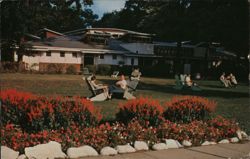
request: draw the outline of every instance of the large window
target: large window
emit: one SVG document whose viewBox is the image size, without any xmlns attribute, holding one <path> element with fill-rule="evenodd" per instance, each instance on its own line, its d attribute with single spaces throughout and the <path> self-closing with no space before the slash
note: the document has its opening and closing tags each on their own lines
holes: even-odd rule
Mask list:
<svg viewBox="0 0 250 159">
<path fill-rule="evenodd" d="M 60 57 L 65 57 L 65 52 L 60 52 Z"/>
</svg>

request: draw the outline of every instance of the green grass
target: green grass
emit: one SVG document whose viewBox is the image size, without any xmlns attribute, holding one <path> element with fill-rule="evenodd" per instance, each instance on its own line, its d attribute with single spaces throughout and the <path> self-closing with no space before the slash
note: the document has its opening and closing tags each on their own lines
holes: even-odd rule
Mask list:
<svg viewBox="0 0 250 159">
<path fill-rule="evenodd" d="M 250 133 L 250 110 L 249 89 L 248 84 L 240 83 L 240 85 L 236 88 L 229 89 L 221 87 L 220 82 L 216 81 L 196 81 L 204 91 L 200 92 L 195 92 L 188 90 L 181 91 L 172 89 L 174 85 L 174 79 L 150 78 L 142 77 L 136 92 L 136 96 L 147 96 L 158 99 L 162 103 L 170 99 L 174 96 L 179 95 L 196 95 L 205 97 L 214 100 L 218 103 L 215 115 L 221 115 L 229 118 L 236 119 L 240 124 L 243 129 Z M 88 89 L 86 83 L 82 80 L 82 76 L 78 75 L 53 75 L 31 74 L 21 74 L 18 73 L 14 74 L 1 74 L 0 81 L 1 79 L 1 89 L 14 88 L 18 90 L 27 91 L 40 95 L 44 95 L 49 96 L 54 95 L 73 96 L 75 95 L 85 97 L 92 95 Z M 118 104 L 127 101 L 122 99 L 114 99 L 110 101 L 98 102 L 94 103 L 96 107 L 100 108 L 103 115 L 106 120 L 112 120 L 115 116 L 115 114 L 118 110 Z M 97 76 L 98 82 L 107 84 L 111 84 L 116 81 L 107 76 Z"/>
</svg>

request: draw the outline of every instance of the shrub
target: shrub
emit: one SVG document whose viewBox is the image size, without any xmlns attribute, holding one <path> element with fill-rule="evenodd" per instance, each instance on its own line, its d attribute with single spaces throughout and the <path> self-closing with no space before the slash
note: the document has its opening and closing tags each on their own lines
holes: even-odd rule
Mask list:
<svg viewBox="0 0 250 159">
<path fill-rule="evenodd" d="M 69 74 L 76 74 L 77 72 L 77 68 L 73 65 L 69 65 L 66 69 L 66 73 Z"/>
<path fill-rule="evenodd" d="M 87 65 L 84 67 L 88 68 L 89 72 L 92 73 L 96 73 L 96 69 L 95 65 Z"/>
<path fill-rule="evenodd" d="M 47 68 L 47 72 L 50 73 L 54 74 L 57 73 L 58 74 L 63 73 L 63 71 L 64 65 L 62 64 L 58 64 L 50 63 L 52 64 L 48 64 Z"/>
<path fill-rule="evenodd" d="M 204 120 L 210 117 L 210 113 L 215 110 L 216 104 L 214 101 L 209 101 L 208 99 L 200 97 L 194 96 L 183 96 L 181 97 L 175 97 L 170 101 L 165 103 L 166 108 L 166 112 L 165 110 L 164 115 L 165 119 L 169 120 L 173 122 L 187 123 L 191 122 L 195 120 Z"/>
<path fill-rule="evenodd" d="M 127 139 L 129 134 L 128 134 L 126 130 L 126 126 L 122 123 L 117 122 L 115 123 L 110 127 L 109 128 L 108 130 L 107 128 L 107 133 L 109 141 L 109 145 L 113 147 L 115 147 L 117 145 L 123 145 L 128 143 L 128 140 Z"/>
<path fill-rule="evenodd" d="M 98 65 L 98 74 L 103 75 L 107 75 L 111 74 L 111 66 L 109 65 L 102 64 Z"/>
<path fill-rule="evenodd" d="M 157 100 L 139 97 L 139 99 L 132 100 L 120 105 L 120 110 L 117 114 L 117 121 L 112 124 L 106 123 L 99 125 L 98 124 L 101 119 L 99 112 L 94 107 L 92 102 L 77 97 L 69 98 L 58 97 L 50 98 L 40 96 L 36 96 L 30 93 L 13 90 L 6 90 L 0 92 L 0 98 L 2 102 L 2 117 L 1 144 L 23 153 L 25 147 L 33 146 L 39 144 L 46 143 L 50 141 L 56 141 L 61 143 L 64 152 L 70 147 L 78 147 L 84 145 L 89 145 L 93 147 L 98 151 L 105 146 L 115 146 L 129 143 L 132 144 L 136 141 L 145 141 L 151 146 L 155 143 L 168 139 L 174 139 L 180 141 L 187 140 L 191 141 L 193 145 L 199 145 L 205 141 L 220 141 L 221 139 L 230 138 L 236 136 L 236 132 L 239 128 L 235 121 L 226 119 L 220 116 L 207 120 L 193 120 L 201 118 L 196 117 L 191 118 L 188 122 L 183 122 L 181 117 L 181 122 L 177 123 L 162 118 L 163 109 Z M 199 109 L 206 109 L 206 111 L 212 111 L 215 107 L 208 100 L 192 98 L 191 102 L 184 103 L 173 100 L 173 103 L 183 104 L 182 106 L 170 107 L 178 113 L 181 111 L 191 110 L 185 105 L 197 107 L 197 100 L 204 104 L 201 107 L 198 103 Z M 181 101 L 186 99 L 190 99 L 190 97 L 182 97 Z M 179 122 L 180 119 L 173 118 Z M 193 112 L 201 112 L 196 110 Z"/>
<path fill-rule="evenodd" d="M 156 126 L 162 121 L 162 117 L 163 109 L 161 105 L 160 106 L 159 101 L 151 99 L 152 98 L 146 98 L 140 97 L 140 98 L 132 100 L 127 101 L 125 104 L 120 104 L 119 112 L 116 115 L 116 119 L 126 124 L 128 124 L 131 120 L 135 118 L 139 121 L 141 125 L 146 126 Z"/>
<path fill-rule="evenodd" d="M 78 97 L 73 97 L 73 99 L 60 97 L 52 98 L 40 97 L 24 92 L 19 92 L 15 90 L 8 90 L 4 91 L 1 91 L 1 95 L 0 98 L 2 102 L 2 114 L 3 120 L 1 121 L 5 124 L 9 122 L 14 123 L 12 124 L 20 125 L 23 130 L 35 132 L 40 131 L 44 129 L 58 129 L 62 127 L 66 127 L 73 123 L 82 127 L 87 127 L 97 125 L 101 118 L 99 112 L 94 107 L 92 102 Z"/>
<path fill-rule="evenodd" d="M 158 142 L 157 133 L 157 128 L 155 127 L 146 127 L 146 128 L 140 124 L 140 123 L 137 119 L 133 119 L 128 125 L 126 129 L 128 134 L 129 134 L 127 138 L 128 141 L 127 142 L 129 143 L 137 141 L 144 141 L 148 143 L 150 145 L 148 146 L 153 146 L 153 144 Z"/>
<path fill-rule="evenodd" d="M 166 120 L 167 121 L 161 123 L 158 128 L 157 131 L 157 138 L 160 140 L 169 139 L 173 139 L 177 140 L 181 142 L 184 140 L 188 140 L 192 142 L 193 145 L 200 145 L 204 142 L 207 141 L 211 141 L 218 142 L 218 141 L 236 136 L 236 132 L 239 128 L 235 123 L 235 122 L 224 118 L 218 117 L 215 118 L 210 120 L 205 121 L 193 121 L 189 123 L 176 124 L 176 123 Z"/>
<path fill-rule="evenodd" d="M 236 133 L 236 131 L 240 129 L 238 125 L 234 120 L 230 120 L 222 117 L 220 116 L 218 116 L 212 119 L 207 122 L 209 127 L 214 127 L 212 128 L 218 129 L 218 130 L 220 134 L 218 137 L 219 137 L 219 140 L 227 138 L 234 137 Z M 208 131 L 211 132 L 213 131 Z"/>
<path fill-rule="evenodd" d="M 14 62 L 4 61 L 6 62 L 1 62 L 1 72 L 8 72 L 12 73 L 13 72 L 17 72 L 19 67 L 19 63 L 18 62 Z"/>
</svg>

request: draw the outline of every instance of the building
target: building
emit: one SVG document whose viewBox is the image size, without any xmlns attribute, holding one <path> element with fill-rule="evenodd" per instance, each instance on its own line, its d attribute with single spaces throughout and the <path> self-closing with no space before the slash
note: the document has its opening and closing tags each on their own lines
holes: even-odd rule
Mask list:
<svg viewBox="0 0 250 159">
<path fill-rule="evenodd" d="M 214 66 L 220 65 L 224 61 L 235 60 L 236 55 L 223 49 L 218 43 L 212 43 L 200 42 L 196 43 L 188 41 L 178 44 L 175 42 L 158 42 L 152 41 L 155 35 L 114 28 L 95 28 L 81 29 L 63 33 L 59 33 L 49 29 L 45 28 L 38 31 L 37 35 L 28 34 L 24 37 L 23 42 L 26 46 L 26 53 L 22 58 L 27 70 L 46 71 L 51 64 L 60 65 L 63 71 L 72 64 L 75 67 L 79 73 L 84 66 L 91 65 L 97 66 L 101 64 L 120 66 L 139 66 L 146 69 L 158 66 L 156 69 L 163 69 L 166 74 L 170 74 L 175 72 L 194 73 L 203 72 Z"/>
<path fill-rule="evenodd" d="M 102 28 L 80 30 L 68 32 L 63 34 L 53 31 L 46 28 L 39 31 L 38 35 L 34 35 L 28 34 L 23 38 L 23 42 L 26 46 L 26 52 L 22 59 L 25 64 L 26 69 L 29 70 L 45 71 L 51 63 L 52 64 L 62 65 L 64 71 L 70 65 L 74 65 L 79 73 L 85 65 L 98 65 L 100 64 L 115 65 L 138 66 L 138 51 L 131 51 L 128 47 L 124 41 L 132 39 L 133 37 L 135 41 L 136 35 L 141 36 L 141 35 L 147 36 L 147 39 L 150 34 L 146 34 L 129 31 L 120 29 Z M 140 37 L 139 41 L 144 39 Z M 122 41 L 116 39 L 123 39 Z"/>
</svg>

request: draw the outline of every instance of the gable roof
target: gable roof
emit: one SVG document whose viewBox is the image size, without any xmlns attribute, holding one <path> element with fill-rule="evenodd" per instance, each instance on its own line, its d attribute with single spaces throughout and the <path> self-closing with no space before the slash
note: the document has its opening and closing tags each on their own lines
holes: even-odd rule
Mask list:
<svg viewBox="0 0 250 159">
<path fill-rule="evenodd" d="M 58 32 L 47 28 L 42 28 L 44 29 L 40 29 L 38 32 L 38 33 L 44 31 L 53 33 L 61 36 L 65 34 L 63 34 Z"/>
</svg>

